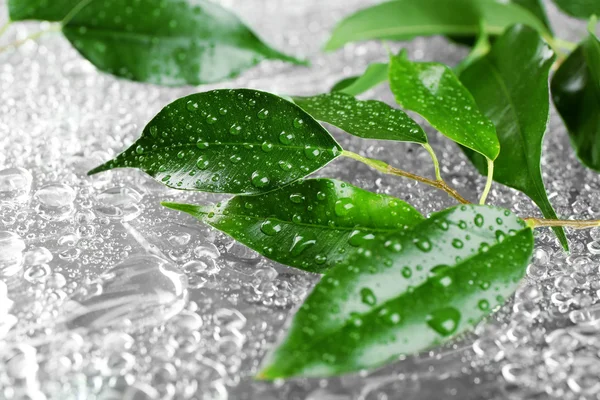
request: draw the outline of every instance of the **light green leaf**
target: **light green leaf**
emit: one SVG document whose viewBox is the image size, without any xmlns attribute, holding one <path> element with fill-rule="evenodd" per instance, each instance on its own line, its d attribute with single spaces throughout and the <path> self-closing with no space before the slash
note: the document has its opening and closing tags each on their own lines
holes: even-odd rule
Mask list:
<svg viewBox="0 0 600 400">
<path fill-rule="evenodd" d="M 165 85 L 196 85 L 220 81 L 237 76 L 243 71 L 266 59 L 282 60 L 295 63 L 301 62 L 266 45 L 233 14 L 212 1 L 206 0 L 135 0 L 59 1 L 29 0 L 11 0 L 9 7 L 13 19 L 63 20 L 63 33 L 78 51 L 99 69 L 117 76 L 132 80 Z"/>
<path fill-rule="evenodd" d="M 397 101 L 403 108 L 416 112 L 425 118 L 430 124 L 444 135 L 454 141 L 476 151 L 492 160 L 496 158 L 500 149 L 494 126 L 491 121 L 480 112 L 472 96 L 448 67 L 442 64 L 433 62 L 412 62 L 408 58 L 404 49 L 400 54 L 391 58 L 390 69 L 390 87 Z"/>
<path fill-rule="evenodd" d="M 420 143 L 427 143 L 427 137 L 421 127 L 402 111 L 391 107 L 383 102 L 372 100 L 361 101 L 356 99 L 352 96 L 341 92 L 328 93 L 310 97 L 293 97 L 295 103 L 316 119 L 333 125 L 351 134 L 362 138 L 391 140 Z"/>
<path fill-rule="evenodd" d="M 551 25 L 549 20 L 547 16 L 546 10 L 542 0 L 510 0 L 514 3 L 519 5 L 523 7 L 529 11 L 535 16 L 544 24 L 547 29 L 549 33 L 552 33 Z"/>
<path fill-rule="evenodd" d="M 346 78 L 334 85 L 331 90 L 333 92 L 342 92 L 353 96 L 357 96 L 367 91 L 388 80 L 388 63 L 374 63 L 369 65 L 362 75 L 354 77 Z"/>
<path fill-rule="evenodd" d="M 578 157 L 585 166 L 600 172 L 600 42 L 592 32 L 571 54 L 561 65 L 552 79 L 551 88 L 554 103 L 568 129 L 572 144 L 576 151 Z"/>
<path fill-rule="evenodd" d="M 557 217 L 548 199 L 540 170 L 542 144 L 549 117 L 549 98 L 548 81 L 549 71 L 555 59 L 554 54 L 533 29 L 521 25 L 510 29 L 496 41 L 489 54 L 472 64 L 461 74 L 461 81 L 472 93 L 480 109 L 495 125 L 502 150 L 495 162 L 494 176 L 495 181 L 521 191 L 531 198 L 540 208 L 546 218 L 556 219 Z M 477 154 L 466 150 L 467 155 L 482 174 L 487 175 L 487 168 L 485 160 Z M 554 228 L 563 246 L 568 248 L 568 242 L 562 228 Z"/>
<path fill-rule="evenodd" d="M 570 15 L 579 18 L 586 19 L 594 15 L 600 16 L 600 0 L 553 0 L 556 4 L 561 10 Z"/>
<path fill-rule="evenodd" d="M 286 265 L 312 272 L 321 273 L 349 257 L 356 249 L 374 239 L 375 235 L 404 230 L 421 222 L 423 218 L 419 212 L 403 201 L 393 197 L 369 192 L 340 181 L 329 179 L 312 179 L 291 184 L 279 190 L 256 196 L 239 196 L 213 206 L 197 206 L 184 204 L 162 203 L 166 207 L 186 212 L 224 232 L 240 242 L 269 258 Z"/>
<path fill-rule="evenodd" d="M 270 191 L 304 177 L 325 165 L 339 155 L 342 149 L 321 125 L 296 105 L 275 95 L 250 89 L 217 90 L 196 94 L 179 99 L 164 108 L 145 128 L 140 138 L 128 149 L 112 160 L 92 170 L 89 174 L 124 167 L 139 168 L 168 186 L 177 189 L 239 194 L 254 194 Z"/>
<path fill-rule="evenodd" d="M 401 40 L 408 40 L 418 36 L 445 35 L 473 37 L 478 34 L 480 20 L 484 21 L 488 33 L 492 35 L 500 35 L 508 26 L 518 23 L 526 24 L 535 28 L 544 34 L 548 34 L 547 29 L 537 17 L 521 6 L 510 3 L 490 0 L 395 0 L 361 10 L 340 22 L 333 31 L 332 36 L 326 46 L 326 50 L 334 50 L 350 42 L 374 39 Z"/>
<path fill-rule="evenodd" d="M 273 379 L 297 376 L 323 377 L 370 369 L 398 360 L 399 356 L 412 354 L 434 347 L 467 330 L 503 303 L 515 290 L 524 274 L 533 250 L 533 233 L 524 222 L 506 210 L 474 205 L 455 207 L 436 214 L 407 231 L 377 235 L 349 259 L 329 271 L 317 285 L 294 317 L 287 334 L 277 349 L 267 356 L 258 378 Z"/>
</svg>

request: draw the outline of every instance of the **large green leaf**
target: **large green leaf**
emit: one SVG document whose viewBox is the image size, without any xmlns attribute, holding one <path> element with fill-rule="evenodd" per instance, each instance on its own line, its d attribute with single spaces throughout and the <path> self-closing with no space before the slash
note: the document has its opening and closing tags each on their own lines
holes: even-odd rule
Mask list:
<svg viewBox="0 0 600 400">
<path fill-rule="evenodd" d="M 552 79 L 551 89 L 554 102 L 568 129 L 573 147 L 574 147 L 581 162 L 588 167 L 600 172 L 600 43 L 594 34 L 590 34 L 571 54 L 562 64 Z"/>
<path fill-rule="evenodd" d="M 549 94 L 548 81 L 549 71 L 555 59 L 554 54 L 533 29 L 521 25 L 513 27 L 497 40 L 489 53 L 469 66 L 461 75 L 461 80 L 473 95 L 479 107 L 495 124 L 502 151 L 495 161 L 494 180 L 523 192 L 535 202 L 547 218 L 556 219 L 556 215 L 548 199 L 542 178 L 540 165 L 541 161 L 542 143 L 549 117 Z M 487 166 L 485 160 L 477 154 L 467 150 L 466 154 L 482 174 L 487 175 Z M 564 247 L 567 248 L 568 243 L 562 227 L 554 229 Z"/>
<path fill-rule="evenodd" d="M 212 1 L 204 0 L 135 0 L 58 1 L 30 0 L 11 0 L 9 6 L 12 19 L 62 20 L 68 12 L 63 28 L 63 33 L 79 52 L 101 70 L 131 80 L 167 85 L 202 84 L 224 80 L 235 76 L 265 59 L 275 59 L 298 63 L 299 61 L 267 46 L 233 14 Z"/>
<path fill-rule="evenodd" d="M 417 36 L 446 35 L 471 37 L 477 35 L 480 29 L 480 20 L 484 21 L 488 33 L 492 35 L 499 35 L 510 25 L 518 23 L 528 24 L 547 35 L 547 30 L 543 23 L 529 11 L 521 6 L 506 2 L 490 0 L 395 0 L 361 10 L 345 19 L 338 24 L 326 46 L 326 50 L 334 50 L 349 42 L 373 39 L 408 40 Z"/>
<path fill-rule="evenodd" d="M 575 17 L 584 19 L 594 15 L 600 16 L 600 0 L 553 0 L 565 13 Z"/>
<path fill-rule="evenodd" d="M 352 96 L 341 92 L 334 92 L 310 97 L 293 97 L 294 102 L 316 119 L 333 125 L 353 135 L 364 138 L 392 140 L 421 143 L 427 143 L 427 136 L 420 126 L 401 110 L 395 109 L 383 102 L 372 100 L 361 101 L 356 99 Z"/>
<path fill-rule="evenodd" d="M 408 58 L 404 49 L 399 55 L 391 57 L 389 76 L 391 89 L 398 103 L 404 108 L 416 112 L 424 117 L 433 127 L 452 140 L 480 153 L 492 160 L 496 158 L 500 149 L 494 126 L 491 121 L 480 112 L 473 98 L 469 92 L 460 82 L 451 69 L 442 64 L 433 62 L 412 62 Z"/>
<path fill-rule="evenodd" d="M 341 92 L 355 96 L 359 95 L 388 80 L 388 63 L 371 63 L 362 75 L 343 79 L 334 85 L 331 90 L 333 92 Z"/>
<path fill-rule="evenodd" d="M 533 250 L 533 233 L 524 222 L 506 210 L 474 205 L 455 207 L 436 214 L 407 231 L 380 235 L 362 246 L 351 258 L 330 270 L 317 285 L 295 316 L 284 340 L 267 358 L 259 378 L 272 379 L 296 376 L 329 376 L 373 368 L 397 360 L 399 356 L 415 353 L 435 346 L 466 330 L 504 302 L 515 290 L 524 274 Z"/>
<path fill-rule="evenodd" d="M 312 272 L 322 273 L 350 256 L 357 248 L 374 239 L 376 235 L 404 230 L 421 222 L 423 218 L 419 212 L 403 201 L 387 195 L 371 193 L 346 183 L 330 179 L 313 179 L 298 182 L 275 191 L 257 196 L 238 196 L 214 206 L 198 206 L 183 204 L 163 203 L 166 207 L 186 212 L 226 233 L 235 239 L 269 258 L 286 265 Z"/>
<path fill-rule="evenodd" d="M 549 20 L 542 0 L 511 0 L 512 2 L 521 6 L 528 10 L 542 22 L 548 30 L 548 32 L 552 32 L 551 25 Z"/>
<path fill-rule="evenodd" d="M 139 168 L 170 187 L 178 189 L 237 194 L 253 194 L 269 191 L 290 183 L 317 170 L 339 155 L 342 149 L 324 128 L 309 115 L 296 105 L 275 95 L 250 89 L 217 90 L 191 95 L 177 100 L 164 108 L 145 128 L 140 138 L 128 149 L 112 160 L 92 170 L 89 175 L 116 168 L 128 167 Z"/>
</svg>

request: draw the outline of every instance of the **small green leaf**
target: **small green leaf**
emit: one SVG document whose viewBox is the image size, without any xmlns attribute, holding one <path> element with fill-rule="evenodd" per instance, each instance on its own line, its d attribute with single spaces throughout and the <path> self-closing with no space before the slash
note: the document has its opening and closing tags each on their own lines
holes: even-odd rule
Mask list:
<svg viewBox="0 0 600 400">
<path fill-rule="evenodd" d="M 562 64 L 552 79 L 551 88 L 554 103 L 568 129 L 572 144 L 576 151 L 578 157 L 585 166 L 600 172 L 600 41 L 591 33 L 571 54 Z"/>
<path fill-rule="evenodd" d="M 521 6 L 506 2 L 491 0 L 394 0 L 361 10 L 345 19 L 338 24 L 325 48 L 329 50 L 334 50 L 350 42 L 373 39 L 408 40 L 418 36 L 447 35 L 472 37 L 479 33 L 479 21 L 483 19 L 488 33 L 492 35 L 499 35 L 510 25 L 518 23 L 526 24 L 535 28 L 544 34 L 548 34 L 546 27 L 537 17 Z"/>
<path fill-rule="evenodd" d="M 162 0 L 122 0 L 82 1 L 52 0 L 50 7 L 47 0 L 11 0 L 9 6 L 13 20 L 21 19 L 62 20 L 68 12 L 62 32 L 78 51 L 99 69 L 117 76 L 137 81 L 173 86 L 189 84 L 196 85 L 220 81 L 236 76 L 265 59 L 274 59 L 297 63 L 301 62 L 266 45 L 233 14 L 212 1 L 204 0 Z"/>
<path fill-rule="evenodd" d="M 351 134 L 362 138 L 391 140 L 420 143 L 427 143 L 427 136 L 420 126 L 401 110 L 395 109 L 382 102 L 373 100 L 360 101 L 352 96 L 341 92 L 334 92 L 310 97 L 293 97 L 295 103 L 316 119 L 333 125 Z"/>
<path fill-rule="evenodd" d="M 342 149 L 324 128 L 308 114 L 294 104 L 275 95 L 250 89 L 217 90 L 191 95 L 177 100 L 164 108 L 145 128 L 140 138 L 128 149 L 112 160 L 92 170 L 89 174 L 124 167 L 139 168 L 167 186 L 177 189 L 238 194 L 253 194 L 270 191 L 304 177 L 322 167 L 339 155 Z"/>
<path fill-rule="evenodd" d="M 514 292 L 525 272 L 533 251 L 533 234 L 523 221 L 506 210 L 472 205 L 452 208 L 436 214 L 407 231 L 377 236 L 349 259 L 331 269 L 319 282 L 295 316 L 285 338 L 277 349 L 268 355 L 257 378 L 272 379 L 299 376 L 329 376 L 369 369 L 397 360 L 399 356 L 423 351 L 444 342 L 468 329 L 499 306 Z"/>
<path fill-rule="evenodd" d="M 495 181 L 521 191 L 531 198 L 540 208 L 546 218 L 557 219 L 544 187 L 540 166 L 543 139 L 549 118 L 549 102 L 548 75 L 555 58 L 550 48 L 544 43 L 539 34 L 532 29 L 522 25 L 513 27 L 497 40 L 488 55 L 471 64 L 461 75 L 462 82 L 472 93 L 479 107 L 494 123 L 503 150 L 495 161 L 494 177 Z M 477 154 L 467 150 L 466 154 L 483 175 L 487 175 L 487 166 L 485 160 Z M 568 242 L 562 228 L 554 228 L 563 246 L 568 249 Z"/>
<path fill-rule="evenodd" d="M 344 79 L 334 85 L 331 90 L 333 92 L 342 92 L 353 96 L 357 96 L 367 91 L 388 80 L 388 63 L 373 63 L 368 66 L 363 75 L 347 78 Z"/>
<path fill-rule="evenodd" d="M 408 58 L 404 49 L 400 54 L 391 58 L 390 69 L 390 87 L 397 101 L 403 108 L 416 112 L 422 116 L 435 128 L 448 138 L 481 154 L 492 160 L 497 157 L 500 149 L 494 126 L 491 121 L 480 112 L 473 98 L 469 92 L 460 82 L 451 69 L 442 64 L 433 62 L 412 62 Z"/>
<path fill-rule="evenodd" d="M 563 11 L 568 14 L 575 17 L 583 19 L 587 19 L 593 15 L 600 15 L 600 0 L 554 0 L 555 4 Z"/>
<path fill-rule="evenodd" d="M 212 207 L 181 204 L 163 203 L 166 207 L 185 212 L 228 234 L 235 239 L 269 258 L 286 265 L 312 272 L 321 273 L 349 257 L 356 249 L 374 239 L 375 235 L 404 230 L 421 222 L 423 218 L 419 212 L 403 201 L 386 195 L 372 193 L 343 182 L 330 179 L 313 179 L 298 182 L 272 192 L 255 196 L 238 196 Z"/>
</svg>

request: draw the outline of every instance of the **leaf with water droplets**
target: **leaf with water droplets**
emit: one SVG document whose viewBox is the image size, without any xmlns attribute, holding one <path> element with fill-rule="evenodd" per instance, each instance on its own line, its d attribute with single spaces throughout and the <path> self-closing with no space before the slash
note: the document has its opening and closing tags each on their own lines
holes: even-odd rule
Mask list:
<svg viewBox="0 0 600 400">
<path fill-rule="evenodd" d="M 482 112 L 493 121 L 503 150 L 495 161 L 494 177 L 495 181 L 521 191 L 531 198 L 538 206 L 546 218 L 557 219 L 544 187 L 540 165 L 543 139 L 549 118 L 549 99 L 548 80 L 549 72 L 555 58 L 553 53 L 535 30 L 521 25 L 513 27 L 497 40 L 488 54 L 473 63 L 460 74 L 461 81 L 470 90 Z M 465 153 L 483 175 L 487 175 L 487 164 L 483 158 L 474 152 L 465 149 Z M 564 247 L 568 249 L 568 243 L 562 227 L 553 228 Z"/>
<path fill-rule="evenodd" d="M 554 0 L 554 2 L 561 10 L 570 15 L 579 18 L 585 19 L 590 17 L 593 15 L 600 16 L 600 1 L 596 0 Z"/>
<path fill-rule="evenodd" d="M 363 138 L 391 140 L 420 143 L 427 143 L 427 136 L 420 126 L 401 110 L 395 109 L 382 102 L 374 100 L 361 101 L 356 99 L 352 96 L 341 92 L 334 92 L 310 97 L 293 97 L 294 102 L 316 119 L 333 125 L 353 135 Z"/>
<path fill-rule="evenodd" d="M 197 206 L 184 204 L 162 203 L 167 207 L 188 213 L 222 231 L 244 244 L 267 257 L 283 264 L 312 272 L 321 273 L 344 260 L 378 234 L 404 230 L 421 222 L 423 218 L 420 213 L 404 201 L 382 194 L 375 194 L 340 181 L 329 179 L 311 179 L 294 183 L 278 190 L 255 196 L 238 196 L 214 206 Z"/>
<path fill-rule="evenodd" d="M 275 95 L 250 89 L 216 90 L 192 95 L 179 99 L 165 107 L 145 128 L 140 138 L 128 149 L 112 160 L 92 170 L 89 174 L 124 167 L 139 168 L 166 185 L 176 189 L 238 194 L 254 194 L 270 191 L 308 175 L 322 167 L 339 155 L 342 149 L 326 130 L 308 114 L 296 105 Z"/>
<path fill-rule="evenodd" d="M 326 50 L 334 50 L 350 42 L 375 39 L 394 40 L 409 40 L 418 36 L 446 35 L 471 37 L 477 35 L 480 29 L 480 19 L 484 22 L 487 32 L 491 35 L 500 35 L 508 26 L 519 23 L 526 24 L 547 35 L 547 30 L 543 23 L 532 13 L 520 6 L 504 1 L 482 0 L 395 0 L 373 6 L 359 11 L 341 21 L 335 28 L 329 41 L 325 46 Z"/>
<path fill-rule="evenodd" d="M 54 0 L 50 1 L 32 0 L 11 0 L 9 7 L 12 20 L 34 19 L 59 21 L 66 17 L 61 31 L 80 53 L 99 69 L 117 76 L 132 80 L 172 86 L 189 84 L 196 85 L 220 81 L 236 76 L 265 59 L 282 60 L 294 63 L 301 62 L 268 46 L 233 14 L 219 5 L 207 0 L 162 0 L 112 0 L 92 1 Z"/>
<path fill-rule="evenodd" d="M 333 92 L 342 92 L 353 96 L 357 96 L 388 80 L 388 63 L 371 63 L 362 75 L 343 79 L 334 85 L 331 90 Z"/>
<path fill-rule="evenodd" d="M 592 31 L 569 56 L 561 65 L 552 78 L 551 89 L 554 103 L 568 129 L 572 145 L 575 149 L 578 157 L 584 165 L 600 173 L 600 42 Z"/>
<path fill-rule="evenodd" d="M 299 376 L 324 377 L 374 368 L 397 360 L 399 356 L 416 353 L 434 347 L 467 330 L 503 303 L 516 289 L 525 272 L 533 251 L 533 232 L 523 221 L 508 211 L 492 207 L 471 205 L 456 207 L 434 214 L 430 218 L 407 230 L 388 234 L 378 234 L 348 259 L 326 273 L 294 317 L 284 340 L 266 359 L 258 378 L 273 379 Z"/>
<path fill-rule="evenodd" d="M 421 115 L 435 128 L 448 138 L 481 154 L 492 160 L 496 158 L 500 151 L 500 147 L 494 126 L 491 121 L 480 112 L 473 98 L 469 92 L 460 82 L 451 69 L 442 64 L 433 62 L 413 62 L 408 59 L 407 53 L 404 49 L 399 55 L 391 57 L 390 70 L 390 86 L 399 105 Z"/>
</svg>

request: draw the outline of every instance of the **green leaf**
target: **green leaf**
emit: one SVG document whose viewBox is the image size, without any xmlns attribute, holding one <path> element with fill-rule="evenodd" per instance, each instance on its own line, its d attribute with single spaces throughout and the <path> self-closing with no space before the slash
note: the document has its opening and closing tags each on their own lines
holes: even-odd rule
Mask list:
<svg viewBox="0 0 600 400">
<path fill-rule="evenodd" d="M 60 0 L 46 8 L 48 1 L 36 0 L 12 0 L 9 5 L 13 19 L 65 20 L 62 32 L 78 51 L 99 69 L 117 76 L 137 81 L 166 85 L 196 85 L 220 81 L 237 76 L 243 71 L 266 59 L 282 60 L 295 63 L 301 62 L 270 47 L 263 42 L 233 14 L 212 1 L 204 0 L 189 1 L 185 0 L 113 0 L 93 1 L 85 0 L 76 2 L 77 6 L 73 8 L 73 1 Z"/>
<path fill-rule="evenodd" d="M 422 116 L 435 128 L 448 138 L 480 153 L 492 160 L 496 158 L 500 149 L 494 126 L 491 121 L 480 112 L 473 98 L 469 92 L 460 82 L 451 69 L 442 64 L 433 62 L 412 62 L 408 58 L 404 49 L 399 55 L 391 57 L 390 70 L 390 87 L 397 101 L 403 108 L 416 112 Z"/>
<path fill-rule="evenodd" d="M 296 376 L 329 376 L 369 369 L 398 360 L 399 356 L 411 354 L 431 348 L 463 332 L 490 313 L 514 292 L 524 274 L 533 250 L 533 233 L 524 222 L 506 210 L 472 205 L 452 208 L 436 214 L 407 231 L 377 236 L 349 259 L 330 270 L 317 285 L 294 317 L 285 339 L 267 358 L 259 378 L 272 379 Z"/>
<path fill-rule="evenodd" d="M 511 0 L 512 2 L 521 6 L 529 11 L 541 21 L 547 29 L 549 33 L 552 33 L 551 25 L 546 12 L 545 7 L 542 0 Z"/>
<path fill-rule="evenodd" d="M 502 150 L 494 163 L 494 180 L 498 182 L 523 192 L 537 204 L 546 218 L 556 219 L 557 217 L 548 199 L 542 178 L 540 163 L 543 139 L 549 118 L 549 98 L 548 81 L 549 71 L 555 59 L 554 54 L 533 29 L 521 25 L 513 27 L 497 40 L 488 54 L 469 66 L 461 75 L 462 82 L 472 93 L 480 109 L 495 125 Z M 464 151 L 483 176 L 488 174 L 485 160 L 477 154 L 470 151 Z M 564 247 L 568 248 L 568 242 L 562 228 L 553 228 Z"/>
<path fill-rule="evenodd" d="M 375 39 L 402 40 L 409 40 L 418 36 L 445 35 L 473 37 L 479 33 L 479 21 L 483 19 L 488 33 L 492 35 L 499 35 L 510 25 L 520 23 L 530 25 L 544 34 L 548 34 L 547 30 L 543 23 L 530 12 L 519 5 L 491 0 L 394 0 L 361 10 L 340 22 L 335 28 L 329 41 L 325 46 L 325 50 L 334 50 L 350 42 Z"/>
<path fill-rule="evenodd" d="M 600 43 L 594 34 L 590 34 L 571 54 L 562 64 L 552 79 L 551 88 L 554 103 L 568 129 L 572 144 L 576 151 L 578 157 L 585 166 L 600 172 Z"/>
<path fill-rule="evenodd" d="M 600 0 L 554 0 L 555 4 L 563 11 L 568 14 L 577 18 L 586 19 L 593 15 L 600 15 Z"/>
<path fill-rule="evenodd" d="M 270 191 L 290 183 L 317 170 L 338 156 L 342 149 L 324 128 L 308 114 L 294 104 L 275 95 L 250 89 L 217 90 L 191 95 L 177 100 L 164 108 L 145 128 L 140 138 L 128 149 L 112 160 L 90 171 L 89 175 L 110 169 L 128 167 L 139 168 L 168 186 L 177 189 L 239 194 L 253 194 Z"/>
<path fill-rule="evenodd" d="M 342 92 L 353 96 L 357 96 L 388 80 L 388 63 L 373 63 L 368 66 L 363 75 L 344 79 L 334 85 L 331 90 L 333 92 Z"/>
<path fill-rule="evenodd" d="M 293 97 L 294 102 L 317 120 L 323 121 L 335 126 L 351 134 L 362 138 L 391 140 L 420 143 L 427 143 L 427 136 L 420 126 L 401 110 L 395 109 L 383 102 L 372 100 L 362 101 L 356 99 L 352 96 L 341 92 L 334 92 L 310 97 Z"/>
<path fill-rule="evenodd" d="M 404 230 L 421 222 L 423 218 L 420 213 L 402 200 L 382 194 L 375 194 L 336 180 L 328 179 L 312 179 L 298 182 L 272 192 L 255 196 L 238 196 L 214 206 L 198 206 L 182 204 L 162 203 L 166 207 L 186 212 L 224 232 L 240 242 L 269 258 L 286 265 L 312 272 L 321 273 L 349 257 L 357 248 L 374 239 L 375 235 Z"/>
</svg>

